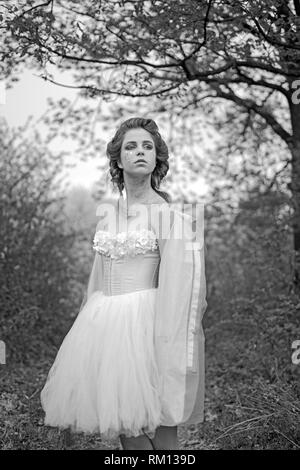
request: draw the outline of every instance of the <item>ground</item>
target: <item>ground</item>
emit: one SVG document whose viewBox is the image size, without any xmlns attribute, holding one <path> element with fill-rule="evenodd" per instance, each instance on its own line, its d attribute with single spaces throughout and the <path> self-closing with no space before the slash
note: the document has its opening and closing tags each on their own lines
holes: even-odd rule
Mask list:
<svg viewBox="0 0 300 470">
<path fill-rule="evenodd" d="M 16 368 L 9 370 L 7 366 L 1 365 L 1 377 L 0 381 L 2 390 L 0 408 L 0 445 L 3 450 L 19 449 L 34 450 L 57 449 L 86 449 L 90 450 L 111 449 L 121 449 L 119 440 L 111 441 L 102 441 L 99 435 L 93 435 L 73 434 L 70 439 L 66 432 L 43 426 L 43 412 L 40 402 L 40 391 L 45 381 L 48 364 L 37 364 L 39 365 Z M 203 435 L 200 439 L 198 426 L 180 426 L 178 432 L 180 449 L 192 450 L 197 449 L 212 449 L 219 447 L 206 440 Z"/>
</svg>

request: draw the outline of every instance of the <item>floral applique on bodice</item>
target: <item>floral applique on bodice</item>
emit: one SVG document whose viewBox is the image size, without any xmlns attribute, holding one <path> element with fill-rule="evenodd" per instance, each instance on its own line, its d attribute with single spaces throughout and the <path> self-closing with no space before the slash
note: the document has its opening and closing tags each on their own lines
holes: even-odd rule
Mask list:
<svg viewBox="0 0 300 470">
<path fill-rule="evenodd" d="M 126 256 L 133 257 L 140 254 L 144 254 L 149 251 L 154 251 L 158 250 L 158 244 L 155 233 L 152 230 L 144 229 L 132 231 L 122 232 L 115 235 L 103 230 L 98 230 L 95 234 L 93 241 L 93 249 L 100 254 L 115 259 L 126 257 Z"/>
</svg>

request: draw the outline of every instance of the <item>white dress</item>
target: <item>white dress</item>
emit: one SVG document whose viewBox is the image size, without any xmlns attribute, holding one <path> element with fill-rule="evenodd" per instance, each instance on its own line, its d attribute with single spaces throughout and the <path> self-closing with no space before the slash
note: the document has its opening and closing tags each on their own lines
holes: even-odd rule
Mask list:
<svg viewBox="0 0 300 470">
<path fill-rule="evenodd" d="M 137 436 L 145 432 L 152 438 L 158 425 L 175 425 L 189 420 L 196 408 L 196 419 L 189 422 L 202 421 L 203 382 L 199 388 L 199 380 L 203 370 L 203 349 L 198 345 L 202 330 L 199 321 L 190 325 L 193 330 L 191 356 L 188 345 L 188 323 L 180 324 L 173 315 L 174 334 L 180 328 L 179 337 L 167 335 L 165 329 L 171 327 L 166 304 L 170 305 L 170 316 L 173 308 L 172 293 L 175 300 L 180 288 L 175 286 L 174 269 L 167 275 L 168 262 L 164 260 L 163 271 L 160 275 L 162 249 L 166 248 L 167 259 L 172 255 L 167 253 L 168 246 L 175 251 L 172 256 L 178 255 L 178 244 L 172 248 L 171 241 L 160 243 L 156 230 L 147 228 L 136 231 L 122 231 L 114 235 L 104 230 L 96 230 L 93 247 L 96 251 L 93 267 L 91 272 L 86 300 L 75 321 L 61 345 L 41 393 L 41 401 L 45 414 L 44 424 L 64 429 L 69 427 L 73 432 L 100 433 L 104 438 L 113 439 L 124 433 L 128 437 Z M 182 266 L 178 270 L 188 284 L 186 289 L 181 285 L 182 294 L 184 299 L 183 306 L 188 314 L 185 318 L 191 318 L 191 308 L 197 314 L 199 305 L 199 285 L 195 286 L 195 272 L 192 264 L 190 279 L 185 275 Z M 175 355 L 168 349 L 168 344 L 176 346 Z M 178 342 L 184 335 L 185 339 L 182 351 Z M 172 291 L 160 293 L 160 288 L 167 289 L 173 287 Z M 169 352 L 175 358 L 175 370 Z M 161 308 L 167 323 L 162 322 Z M 180 300 L 175 311 L 180 313 Z M 204 308 L 197 317 L 201 320 Z M 181 370 L 182 363 L 184 367 L 184 377 Z M 192 357 L 189 366 L 187 357 Z"/>
</svg>

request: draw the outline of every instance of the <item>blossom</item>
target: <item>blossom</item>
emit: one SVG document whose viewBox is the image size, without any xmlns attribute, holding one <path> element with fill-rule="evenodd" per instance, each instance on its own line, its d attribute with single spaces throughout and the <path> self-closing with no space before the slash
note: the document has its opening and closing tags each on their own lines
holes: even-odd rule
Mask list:
<svg viewBox="0 0 300 470">
<path fill-rule="evenodd" d="M 114 235 L 109 232 L 100 230 L 96 232 L 93 241 L 93 249 L 99 253 L 112 258 L 113 259 L 121 258 L 125 256 L 129 256 L 132 257 L 138 254 L 143 254 L 149 251 L 155 251 L 158 247 L 157 240 L 153 231 L 145 229 L 140 230 L 123 232 Z"/>
</svg>

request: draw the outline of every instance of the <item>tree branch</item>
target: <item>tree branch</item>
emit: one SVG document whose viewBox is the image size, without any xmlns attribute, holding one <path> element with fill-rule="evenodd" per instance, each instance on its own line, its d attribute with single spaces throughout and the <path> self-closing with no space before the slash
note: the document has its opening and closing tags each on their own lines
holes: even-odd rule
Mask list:
<svg viewBox="0 0 300 470">
<path fill-rule="evenodd" d="M 206 43 L 207 41 L 207 28 L 209 17 L 210 10 L 212 6 L 213 0 L 209 0 L 208 3 L 204 20 L 203 29 L 203 38 L 202 42 L 200 42 L 196 49 L 189 54 L 189 55 L 184 58 L 184 60 L 187 60 L 194 56 Z"/>
<path fill-rule="evenodd" d="M 141 64 L 141 63 L 150 67 L 159 69 L 160 68 L 171 68 L 180 64 L 172 64 L 168 63 L 162 64 L 158 64 L 150 63 L 144 60 L 132 60 L 126 59 L 113 61 L 107 61 L 103 59 L 91 59 L 83 57 L 77 57 L 69 54 L 63 53 L 53 49 L 49 46 L 41 42 L 38 37 L 38 42 L 40 47 L 45 49 L 54 54 L 65 59 L 81 62 L 100 64 L 113 65 L 117 66 L 118 65 L 133 65 L 137 66 Z M 27 38 L 29 41 L 31 39 Z"/>
<path fill-rule="evenodd" d="M 255 62 L 257 61 L 250 59 L 246 59 L 248 60 L 236 60 L 235 65 L 240 66 L 259 69 L 262 70 L 272 73 L 277 74 L 284 76 L 299 77 L 299 73 L 295 72 L 295 73 L 289 71 L 285 71 L 280 68 L 279 68 L 265 64 L 261 62 Z"/>
<path fill-rule="evenodd" d="M 271 113 L 270 114 L 267 110 L 260 106 L 251 99 L 243 99 L 239 97 L 228 87 L 227 88 L 229 91 L 226 93 L 220 89 L 219 84 L 211 83 L 212 88 L 216 91 L 217 96 L 219 97 L 233 102 L 240 106 L 253 111 L 262 117 L 273 130 L 277 134 L 286 142 L 289 147 L 292 145 L 292 135 L 281 126 Z"/>
<path fill-rule="evenodd" d="M 290 94 L 288 90 L 287 90 L 281 86 L 274 83 L 268 82 L 267 83 L 264 79 L 255 80 L 250 77 L 246 75 L 237 67 L 236 69 L 243 82 L 248 84 L 251 85 L 260 86 L 265 88 L 269 88 L 277 91 L 284 95 L 288 101 L 289 102 L 291 98 L 290 99 Z"/>
<path fill-rule="evenodd" d="M 252 15 L 250 11 L 247 8 L 243 7 L 242 8 L 250 17 L 253 21 L 256 26 L 258 31 L 267 42 L 272 45 L 284 48 L 296 50 L 300 50 L 300 45 L 295 44 L 291 45 L 287 43 L 282 43 L 282 42 L 275 39 L 269 37 L 264 31 L 256 17 Z M 247 25 L 247 29 L 251 29 L 251 25 Z"/>
<path fill-rule="evenodd" d="M 41 7 L 50 5 L 51 2 L 52 4 L 52 9 L 53 7 L 53 1 L 55 0 L 48 0 L 47 2 L 40 4 L 34 6 L 29 9 L 22 12 L 18 15 L 17 14 L 17 18 L 19 18 L 36 9 Z"/>
<path fill-rule="evenodd" d="M 296 13 L 297 16 L 300 16 L 300 4 L 299 0 L 294 0 L 294 6 Z"/>
<path fill-rule="evenodd" d="M 151 93 L 144 93 L 140 94 L 140 93 L 135 94 L 124 91 L 121 92 L 102 89 L 93 86 L 85 85 L 78 86 L 74 85 L 69 85 L 63 84 L 44 76 L 36 75 L 36 76 L 52 83 L 59 86 L 72 89 L 84 89 L 89 90 L 96 94 L 113 94 L 121 96 L 140 97 L 146 97 L 164 94 L 170 91 L 178 88 L 180 84 L 168 87 L 162 90 L 150 92 Z"/>
<path fill-rule="evenodd" d="M 274 185 L 276 181 L 278 176 L 291 164 L 291 160 L 287 160 L 281 169 L 276 172 L 275 173 L 271 181 L 268 185 L 266 189 L 263 194 L 267 194 L 272 188 Z"/>
</svg>

